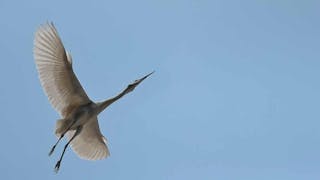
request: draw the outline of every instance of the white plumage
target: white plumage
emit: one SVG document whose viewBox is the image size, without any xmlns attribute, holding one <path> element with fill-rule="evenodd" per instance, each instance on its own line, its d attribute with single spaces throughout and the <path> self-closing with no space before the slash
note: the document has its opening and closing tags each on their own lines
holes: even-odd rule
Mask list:
<svg viewBox="0 0 320 180">
<path fill-rule="evenodd" d="M 65 50 L 61 40 L 53 24 L 46 24 L 41 26 L 36 33 L 34 43 L 34 56 L 36 64 L 39 74 L 41 84 L 45 91 L 52 106 L 59 112 L 62 117 L 65 117 L 70 110 L 68 109 L 84 104 L 89 103 L 90 101 L 73 71 L 71 61 L 72 60 L 68 61 L 67 54 Z"/>
<path fill-rule="evenodd" d="M 99 160 L 105 158 L 109 155 L 109 151 L 107 146 L 106 145 L 106 139 L 101 133 L 99 127 L 97 118 L 94 118 L 84 125 L 83 129 L 79 135 L 72 141 L 71 142 L 71 146 L 73 150 L 77 153 L 80 158 L 88 160 Z M 67 134 L 68 139 L 70 139 L 74 135 L 75 131 L 68 131 Z"/>
</svg>

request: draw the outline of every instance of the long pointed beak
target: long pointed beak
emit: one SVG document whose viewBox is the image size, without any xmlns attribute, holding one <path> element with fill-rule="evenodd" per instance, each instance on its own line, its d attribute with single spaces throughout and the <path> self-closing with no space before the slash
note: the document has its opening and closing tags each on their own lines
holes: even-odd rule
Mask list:
<svg viewBox="0 0 320 180">
<path fill-rule="evenodd" d="M 142 81 L 155 72 L 154 70 L 153 72 L 152 72 L 140 79 L 135 80 L 133 83 L 129 84 L 127 88 L 122 92 L 125 94 L 126 94 L 134 90 L 137 85 L 138 87 L 138 83 L 139 85 Z"/>
<path fill-rule="evenodd" d="M 134 80 L 136 81 L 132 84 L 137 85 L 147 78 L 148 77 L 156 71 L 154 71 L 150 73 L 143 77 L 143 78 L 136 80 Z"/>
</svg>

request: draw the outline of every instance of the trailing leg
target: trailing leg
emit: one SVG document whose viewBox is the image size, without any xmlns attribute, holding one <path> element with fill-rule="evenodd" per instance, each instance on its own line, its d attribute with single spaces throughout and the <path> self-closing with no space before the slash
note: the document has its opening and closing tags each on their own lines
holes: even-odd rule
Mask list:
<svg viewBox="0 0 320 180">
<path fill-rule="evenodd" d="M 60 165 L 64 155 L 66 149 L 72 140 L 81 132 L 82 128 L 82 126 L 78 126 L 76 130 L 76 131 L 72 137 L 67 143 L 64 147 L 63 151 L 58 162 L 56 163 L 55 168 L 55 172 L 57 173 L 60 167 Z"/>
<path fill-rule="evenodd" d="M 61 135 L 57 141 L 51 149 L 49 153 L 49 156 L 51 156 L 54 151 L 54 150 L 59 142 L 64 136 L 65 133 L 61 134 Z"/>
<path fill-rule="evenodd" d="M 74 125 L 75 121 L 72 122 L 71 120 L 67 119 L 59 119 L 56 124 L 56 129 L 55 134 L 60 137 L 59 138 L 52 148 L 51 149 L 49 153 L 49 157 L 53 153 L 56 147 L 60 140 L 64 137 L 65 133 L 70 130 L 73 125 Z"/>
</svg>

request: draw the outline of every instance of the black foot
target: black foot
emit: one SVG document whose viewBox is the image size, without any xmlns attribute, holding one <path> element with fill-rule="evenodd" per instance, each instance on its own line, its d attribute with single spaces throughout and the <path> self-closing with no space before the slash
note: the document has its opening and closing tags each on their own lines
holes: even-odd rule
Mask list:
<svg viewBox="0 0 320 180">
<path fill-rule="evenodd" d="M 55 144 L 51 149 L 48 155 L 51 156 L 54 151 L 54 150 L 56 146 Z"/>
<path fill-rule="evenodd" d="M 56 163 L 55 168 L 55 173 L 58 173 L 60 166 L 61 161 L 60 160 Z"/>
</svg>

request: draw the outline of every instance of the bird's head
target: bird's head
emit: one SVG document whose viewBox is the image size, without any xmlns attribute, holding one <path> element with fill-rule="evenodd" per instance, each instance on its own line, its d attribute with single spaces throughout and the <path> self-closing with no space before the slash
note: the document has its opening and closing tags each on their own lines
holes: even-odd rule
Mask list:
<svg viewBox="0 0 320 180">
<path fill-rule="evenodd" d="M 133 83 L 129 84 L 127 88 L 125 89 L 124 93 L 126 94 L 134 90 L 138 85 L 139 84 L 149 76 L 154 73 L 154 71 L 152 72 L 140 79 L 135 80 Z"/>
</svg>

